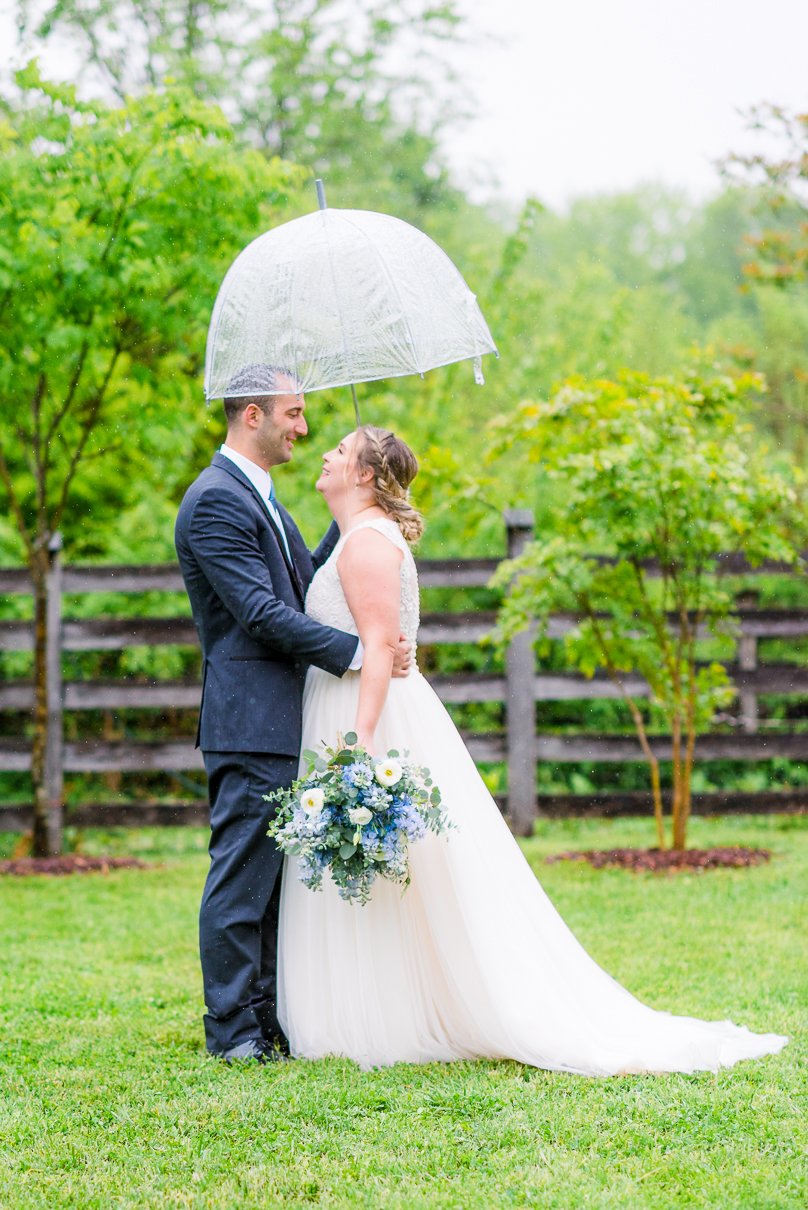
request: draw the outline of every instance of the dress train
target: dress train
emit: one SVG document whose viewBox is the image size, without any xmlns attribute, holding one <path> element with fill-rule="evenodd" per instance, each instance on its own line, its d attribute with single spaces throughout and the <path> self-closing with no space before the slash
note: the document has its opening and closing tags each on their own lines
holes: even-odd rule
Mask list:
<svg viewBox="0 0 808 1210">
<path fill-rule="evenodd" d="M 729 1021 L 709 1022 L 653 1010 L 633 997 L 590 958 L 546 896 L 490 795 L 450 717 L 424 677 L 418 672 L 392 682 L 376 735 L 380 752 L 395 747 L 430 768 L 455 827 L 446 837 L 429 834 L 410 848 L 411 885 L 405 890 L 378 877 L 367 906 L 342 902 L 327 875 L 321 892 L 311 892 L 295 877 L 294 858 L 286 858 L 280 917 L 279 1018 L 298 1057 L 348 1056 L 365 1068 L 402 1062 L 421 1063 L 485 1057 L 517 1060 L 537 1067 L 597 1076 L 625 1073 L 711 1070 L 779 1051 L 788 1039 L 775 1034 L 756 1034 Z M 330 742 L 353 725 L 358 701 L 359 673 L 347 673 L 341 680 L 313 667 L 308 673 L 304 701 L 304 749 Z M 335 569 L 340 546 L 314 580 L 306 610 L 334 625 L 353 629 Z M 414 565 L 405 548 L 402 569 L 402 618 L 412 627 Z M 380 521 L 375 525 L 396 542 L 397 526 Z"/>
</svg>

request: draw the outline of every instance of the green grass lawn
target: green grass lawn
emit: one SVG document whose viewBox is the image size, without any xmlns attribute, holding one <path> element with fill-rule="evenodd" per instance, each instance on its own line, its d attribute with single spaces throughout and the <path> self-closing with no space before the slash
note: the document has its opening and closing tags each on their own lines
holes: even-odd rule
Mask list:
<svg viewBox="0 0 808 1210">
<path fill-rule="evenodd" d="M 206 866 L 205 836 L 196 830 L 84 836 L 84 851 L 135 852 L 156 864 L 146 871 L 0 881 L 2 1078 L 0 1114 L 0 1204 L 4 1207 L 246 1207 L 319 1205 L 333 1207 L 661 1207 L 804 1207 L 808 1202 L 805 1174 L 805 1009 L 808 1002 L 805 901 L 808 867 L 808 827 L 802 818 L 695 820 L 692 844 L 763 844 L 775 853 L 769 866 L 688 876 L 637 875 L 565 863 L 545 867 L 543 857 L 563 849 L 650 843 L 651 822 L 582 820 L 543 825 L 524 849 L 554 901 L 593 956 L 636 994 L 655 1006 L 789 1034 L 794 1041 L 779 1055 L 715 1074 L 589 1079 L 492 1062 L 395 1068 L 364 1074 L 347 1061 L 299 1062 L 273 1068 L 229 1068 L 204 1055 L 195 932 L 197 904 Z"/>
</svg>

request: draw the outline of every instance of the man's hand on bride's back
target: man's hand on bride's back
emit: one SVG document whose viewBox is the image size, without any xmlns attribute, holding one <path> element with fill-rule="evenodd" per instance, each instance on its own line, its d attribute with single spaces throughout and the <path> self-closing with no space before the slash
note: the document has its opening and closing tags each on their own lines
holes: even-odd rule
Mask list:
<svg viewBox="0 0 808 1210">
<path fill-rule="evenodd" d="M 412 666 L 412 644 L 406 639 L 405 635 L 400 634 L 398 644 L 393 662 L 392 673 L 392 677 L 397 678 L 402 678 L 408 676 Z"/>
</svg>

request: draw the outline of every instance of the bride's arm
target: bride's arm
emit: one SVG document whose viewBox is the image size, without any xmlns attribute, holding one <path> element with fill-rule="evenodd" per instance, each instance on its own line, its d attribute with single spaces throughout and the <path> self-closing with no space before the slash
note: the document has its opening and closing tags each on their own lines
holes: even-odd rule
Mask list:
<svg viewBox="0 0 808 1210">
<path fill-rule="evenodd" d="M 359 703 L 354 727 L 360 744 L 372 751 L 375 731 L 387 694 L 400 633 L 400 568 L 403 555 L 388 539 L 373 529 L 363 529 L 351 536 L 344 546 L 336 565 L 348 606 L 355 621 L 364 649 L 360 678 Z"/>
</svg>

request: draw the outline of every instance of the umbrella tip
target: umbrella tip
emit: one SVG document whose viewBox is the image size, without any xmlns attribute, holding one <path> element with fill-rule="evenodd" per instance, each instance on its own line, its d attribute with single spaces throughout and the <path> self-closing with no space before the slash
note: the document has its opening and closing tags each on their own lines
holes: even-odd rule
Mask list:
<svg viewBox="0 0 808 1210">
<path fill-rule="evenodd" d="M 315 181 L 315 185 L 317 197 L 318 205 L 321 210 L 325 210 L 327 207 L 323 180 L 318 178 Z"/>
</svg>

